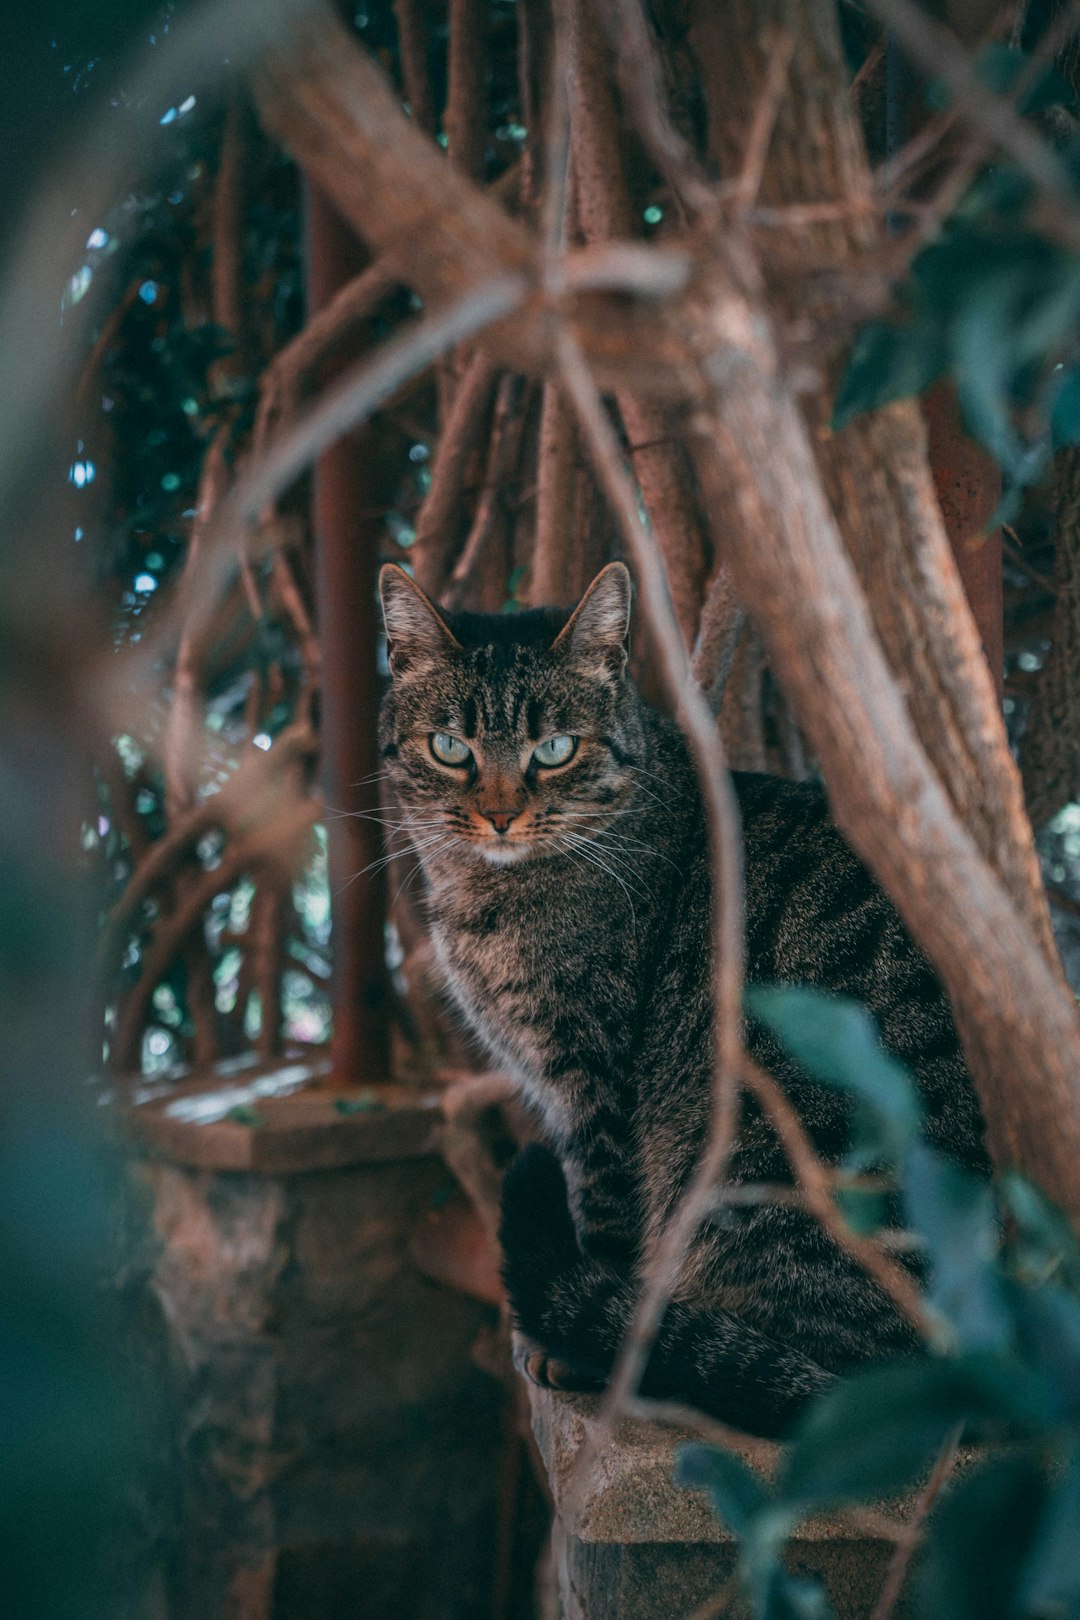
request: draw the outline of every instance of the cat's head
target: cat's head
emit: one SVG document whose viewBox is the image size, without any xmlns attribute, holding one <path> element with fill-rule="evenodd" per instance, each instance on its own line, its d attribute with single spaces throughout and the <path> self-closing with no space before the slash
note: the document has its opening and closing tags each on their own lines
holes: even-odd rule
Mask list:
<svg viewBox="0 0 1080 1620">
<path fill-rule="evenodd" d="M 389 778 L 419 848 L 460 849 L 498 864 L 574 851 L 576 840 L 592 839 L 636 793 L 635 761 L 641 750 L 640 703 L 625 671 L 631 592 L 628 571 L 616 562 L 601 571 L 572 613 L 550 608 L 497 616 L 439 611 L 401 568 L 387 564 L 379 576 L 392 680 L 382 713 L 381 742 Z"/>
</svg>

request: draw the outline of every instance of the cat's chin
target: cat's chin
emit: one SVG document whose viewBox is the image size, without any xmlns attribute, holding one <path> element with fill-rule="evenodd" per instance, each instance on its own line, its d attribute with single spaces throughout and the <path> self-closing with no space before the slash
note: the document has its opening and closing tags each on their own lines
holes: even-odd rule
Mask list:
<svg viewBox="0 0 1080 1620">
<path fill-rule="evenodd" d="M 498 866 L 508 866 L 524 860 L 532 851 L 532 845 L 527 843 L 506 844 L 485 842 L 478 846 L 478 851 L 483 858 L 491 864 Z"/>
</svg>

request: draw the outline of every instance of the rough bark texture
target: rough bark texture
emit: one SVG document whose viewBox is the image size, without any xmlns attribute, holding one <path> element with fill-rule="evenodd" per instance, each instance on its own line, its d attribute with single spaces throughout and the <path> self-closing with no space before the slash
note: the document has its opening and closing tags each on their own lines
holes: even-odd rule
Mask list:
<svg viewBox="0 0 1080 1620">
<path fill-rule="evenodd" d="M 1042 826 L 1071 799 L 1080 796 L 1080 450 L 1070 449 L 1060 454 L 1056 461 L 1053 498 L 1055 529 L 1054 583 L 1056 592 L 1051 629 L 1051 647 L 1039 675 L 1021 740 L 1020 755 L 1030 814 L 1036 827 Z"/>
<path fill-rule="evenodd" d="M 817 470 L 808 425 L 783 383 L 767 320 L 741 288 L 738 267 L 723 277 L 720 245 L 699 331 L 702 370 L 713 384 L 713 404 L 697 418 L 707 449 L 701 465 L 723 464 L 723 489 L 737 491 L 729 513 L 728 556 L 736 589 L 762 634 L 772 667 L 787 690 L 820 762 L 837 822 L 889 891 L 947 987 L 964 1038 L 998 1163 L 1025 1166 L 1074 1219 L 1080 1218 L 1080 1191 L 1074 1171 L 1080 1146 L 1080 1026 L 1072 996 L 950 802 L 916 734 L 899 682 L 890 670 Z"/>
<path fill-rule="evenodd" d="M 595 17 L 591 0 L 574 0 L 569 7 L 569 100 L 579 220 L 586 241 L 626 240 L 636 234 L 619 135 L 620 124 L 614 98 L 606 32 Z M 631 390 L 621 390 L 616 397 L 630 446 L 634 471 L 663 556 L 673 602 L 687 645 L 693 643 L 704 590 L 706 563 L 702 526 L 695 507 L 691 471 L 682 445 L 673 437 L 670 415 L 661 406 Z"/>
<path fill-rule="evenodd" d="M 867 597 L 886 655 L 903 686 L 915 729 L 963 822 L 1008 889 L 1050 960 L 1056 955 L 1019 777 L 1010 754 L 994 689 L 945 530 L 927 456 L 925 429 L 917 402 L 903 402 L 855 419 L 838 435 L 830 429 L 834 377 L 826 375 L 801 403 L 823 486 Z M 795 39 L 787 94 L 781 100 L 761 187 L 761 200 L 775 206 L 841 201 L 867 204 L 867 212 L 790 231 L 790 252 L 838 273 L 808 281 L 805 276 L 772 290 L 781 314 L 791 325 L 844 333 L 851 283 L 842 276 L 876 239 L 868 163 L 847 84 L 834 9 L 809 0 L 734 0 L 722 6 L 694 0 L 691 35 L 708 91 L 710 145 L 726 176 L 738 175 L 748 126 L 768 67 L 770 30 L 785 26 Z"/>
</svg>

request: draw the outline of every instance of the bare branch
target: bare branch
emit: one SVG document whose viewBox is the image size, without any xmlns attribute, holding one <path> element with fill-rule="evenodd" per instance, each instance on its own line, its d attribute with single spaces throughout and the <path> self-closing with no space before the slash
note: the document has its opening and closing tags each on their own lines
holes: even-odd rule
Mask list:
<svg viewBox="0 0 1080 1620">
<path fill-rule="evenodd" d="M 405 92 L 414 121 L 428 135 L 435 134 L 435 113 L 427 61 L 427 31 L 418 0 L 394 0 L 394 14 L 398 32 L 399 53 Z"/>
<path fill-rule="evenodd" d="M 478 447 L 487 421 L 496 374 L 493 364 L 482 351 L 476 352 L 455 392 L 450 412 L 441 431 L 432 469 L 432 480 L 417 517 L 416 536 L 411 551 L 417 581 L 435 598 L 440 594 L 446 572 L 448 552 L 453 543 L 452 522 L 458 507 L 469 462 Z"/>
<path fill-rule="evenodd" d="M 369 417 L 405 380 L 417 374 L 464 337 L 470 336 L 510 313 L 525 297 L 528 285 L 522 276 L 496 277 L 443 311 L 411 327 L 382 347 L 375 356 L 358 363 L 322 394 L 314 406 L 291 425 L 237 481 L 207 536 L 197 563 L 186 576 L 152 634 L 145 639 L 135 665 L 146 671 L 167 647 L 181 624 L 192 637 L 205 623 L 221 581 L 246 528 L 254 524 L 261 512 L 330 444 Z"/>
<path fill-rule="evenodd" d="M 911 1560 L 921 1541 L 926 1520 L 951 1471 L 956 1458 L 963 1427 L 960 1423 L 951 1431 L 941 1448 L 930 1476 L 920 1494 L 912 1519 L 904 1523 L 886 1573 L 885 1579 L 870 1620 L 890 1620 L 895 1610 Z"/>
<path fill-rule="evenodd" d="M 1012 100 L 995 94 L 980 81 L 974 70 L 971 56 L 948 28 L 911 0 L 867 0 L 868 8 L 886 24 L 927 77 L 943 81 L 957 98 L 963 117 L 1004 151 L 1056 206 L 1043 222 L 1074 248 L 1080 246 L 1080 217 L 1075 188 L 1064 164 L 1034 128 L 1018 114 Z"/>
<path fill-rule="evenodd" d="M 643 1288 L 604 1399 L 595 1437 L 574 1465 L 578 1481 L 584 1481 L 624 1399 L 637 1388 L 667 1301 L 674 1289 L 686 1252 L 718 1183 L 724 1179 L 736 1121 L 741 1059 L 741 1002 L 743 978 L 743 896 L 739 814 L 711 711 L 694 681 L 658 549 L 641 519 L 634 485 L 623 464 L 615 433 L 577 343 L 565 329 L 557 337 L 560 377 L 601 484 L 614 511 L 638 576 L 643 613 L 649 626 L 666 695 L 685 732 L 698 774 L 707 817 L 714 884 L 712 936 L 715 1007 L 713 1025 L 714 1055 L 712 1112 L 708 1136 L 694 1175 L 643 1269 Z"/>
<path fill-rule="evenodd" d="M 747 137 L 740 174 L 733 183 L 732 200 L 737 214 L 745 214 L 754 207 L 760 191 L 769 147 L 786 84 L 795 43 L 791 30 L 781 29 L 774 33 L 769 43 L 767 67 Z"/>
<path fill-rule="evenodd" d="M 776 1081 L 749 1057 L 743 1057 L 742 1079 L 773 1125 L 809 1210 L 840 1249 L 857 1262 L 889 1297 L 902 1315 L 924 1339 L 932 1334 L 932 1324 L 924 1308 L 918 1288 L 908 1273 L 881 1250 L 877 1243 L 854 1232 L 841 1215 L 834 1198 L 831 1174 L 819 1158 L 798 1114 Z"/>
</svg>

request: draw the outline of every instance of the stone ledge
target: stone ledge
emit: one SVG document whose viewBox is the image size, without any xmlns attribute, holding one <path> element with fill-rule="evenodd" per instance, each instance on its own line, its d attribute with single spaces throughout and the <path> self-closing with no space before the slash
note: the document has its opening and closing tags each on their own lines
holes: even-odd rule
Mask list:
<svg viewBox="0 0 1080 1620">
<path fill-rule="evenodd" d="M 136 1148 L 191 1168 L 282 1175 L 427 1156 L 438 1152 L 433 1135 L 440 1122 L 441 1090 L 397 1084 L 332 1089 L 325 1085 L 327 1063 L 304 1058 L 262 1067 L 224 1063 L 208 1074 L 135 1083 L 119 1108 L 124 1125 Z"/>
<path fill-rule="evenodd" d="M 576 1500 L 571 1500 L 570 1481 L 581 1448 L 594 1432 L 599 1398 L 543 1390 L 528 1386 L 533 1429 L 549 1480 L 556 1520 L 554 1543 L 562 1620 L 679 1620 L 716 1594 L 736 1568 L 736 1539 L 711 1510 L 704 1494 L 674 1484 L 675 1453 L 680 1444 L 695 1437 L 690 1432 L 639 1420 L 621 1420 Z M 839 1620 L 867 1620 L 880 1589 L 893 1546 L 892 1540 L 861 1532 L 842 1516 L 821 1515 L 800 1524 L 789 1539 L 786 1560 L 792 1569 L 823 1580 Z M 777 1444 L 745 1437 L 731 1444 L 746 1463 L 767 1478 L 774 1473 L 782 1450 Z M 883 1505 L 891 1518 L 907 1518 L 914 1512 L 918 1491 Z M 907 1612 L 903 1600 L 896 1609 L 897 1620 Z"/>
</svg>

